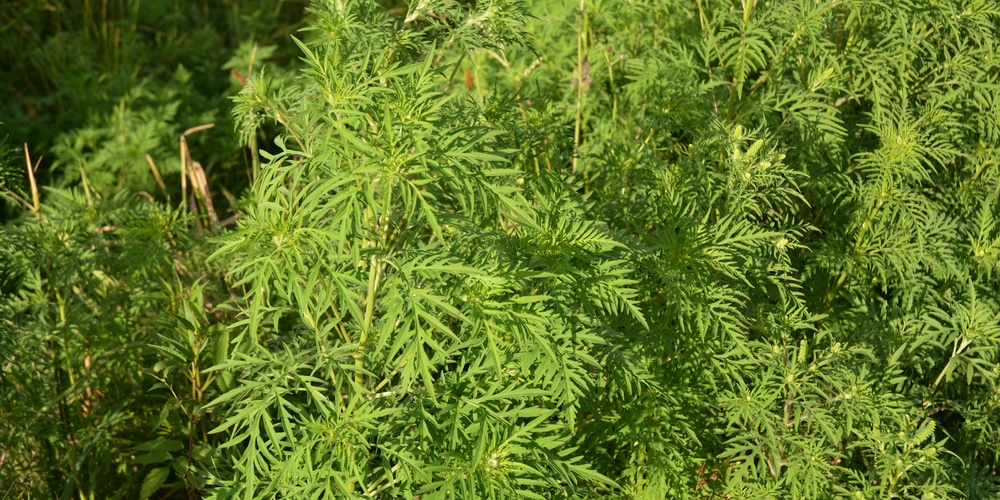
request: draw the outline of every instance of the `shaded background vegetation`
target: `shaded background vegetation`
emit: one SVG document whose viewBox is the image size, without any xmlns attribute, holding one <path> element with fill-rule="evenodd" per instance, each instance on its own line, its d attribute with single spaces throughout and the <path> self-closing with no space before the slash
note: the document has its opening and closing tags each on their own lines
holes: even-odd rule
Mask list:
<svg viewBox="0 0 1000 500">
<path fill-rule="evenodd" d="M 296 57 L 287 36 L 305 25 L 307 1 L 143 1 L 130 0 L 28 1 L 6 2 L 0 14 L 0 77 L 5 95 L 0 112 L 0 122 L 8 149 L 27 143 L 44 158 L 38 171 L 40 184 L 58 186 L 79 185 L 83 171 L 96 191 L 109 195 L 124 189 L 162 195 L 144 156 L 150 154 L 176 200 L 179 184 L 178 136 L 187 128 L 215 122 L 212 132 L 194 135 L 188 141 L 209 176 L 236 197 L 249 182 L 247 152 L 240 149 L 232 127 L 229 97 L 238 91 L 254 57 L 254 65 L 287 64 Z M 6 204 L 6 217 L 12 213 Z"/>
</svg>

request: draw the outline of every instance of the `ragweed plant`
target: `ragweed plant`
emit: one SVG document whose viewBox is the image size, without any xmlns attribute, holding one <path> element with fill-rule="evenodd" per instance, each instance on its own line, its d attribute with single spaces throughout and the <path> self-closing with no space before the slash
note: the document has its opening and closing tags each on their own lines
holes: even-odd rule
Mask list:
<svg viewBox="0 0 1000 500">
<path fill-rule="evenodd" d="M 613 488 L 614 483 L 583 461 L 573 442 L 581 401 L 594 390 L 600 365 L 594 354 L 605 341 L 609 320 L 624 314 L 642 323 L 620 243 L 610 237 L 605 226 L 588 218 L 588 203 L 557 176 L 527 188 L 516 151 L 504 147 L 525 125 L 493 119 L 504 106 L 516 109 L 516 101 L 488 102 L 449 87 L 449 76 L 470 51 L 497 49 L 496 41 L 516 42 L 524 16 L 517 2 L 492 2 L 471 9 L 415 4 L 404 20 L 390 18 L 369 2 L 316 4 L 317 23 L 300 46 L 306 68 L 276 89 L 261 74 L 236 98 L 235 116 L 248 134 L 263 120 L 273 119 L 285 127 L 253 188 L 255 204 L 236 229 L 222 237 L 217 255 L 245 300 L 244 318 L 237 326 L 233 359 L 223 366 L 242 382 L 211 404 L 227 416 L 214 432 L 224 432 L 233 468 L 215 470 L 213 496 L 495 498 L 574 496 Z"/>
<path fill-rule="evenodd" d="M 986 443 L 992 432 L 997 314 L 995 267 L 996 167 L 997 11 L 991 2 L 718 2 L 535 2 L 536 21 L 528 27 L 542 53 L 498 57 L 483 52 L 473 61 L 478 79 L 527 96 L 525 116 L 543 137 L 531 151 L 543 166 L 577 170 L 596 213 L 630 247 L 640 305 L 651 327 L 620 327 L 618 358 L 648 374 L 641 380 L 616 380 L 614 367 L 579 439 L 598 469 L 622 483 L 628 496 L 647 498 L 729 495 L 740 497 L 823 497 L 834 493 L 881 497 L 984 495 L 997 489 L 997 458 Z"/>
</svg>

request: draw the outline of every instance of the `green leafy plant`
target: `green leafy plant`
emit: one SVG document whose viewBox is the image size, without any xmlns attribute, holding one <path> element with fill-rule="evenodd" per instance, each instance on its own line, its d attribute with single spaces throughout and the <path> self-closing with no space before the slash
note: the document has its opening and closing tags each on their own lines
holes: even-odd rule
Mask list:
<svg viewBox="0 0 1000 500">
<path fill-rule="evenodd" d="M 153 345 L 176 345 L 173 337 L 187 332 L 157 316 L 163 314 L 193 314 L 206 308 L 203 292 L 190 296 L 194 275 L 204 274 L 196 243 L 188 234 L 188 219 L 180 212 L 155 205 L 133 195 L 122 194 L 103 200 L 85 197 L 80 191 L 52 191 L 39 216 L 3 232 L 0 243 L 3 260 L 3 320 L 0 326 L 4 364 L 2 418 L 5 430 L 3 479 L 6 494 L 71 497 L 133 497 L 139 489 L 136 480 L 151 462 L 136 450 L 151 450 L 140 443 L 186 434 L 200 445 L 203 439 L 186 426 L 172 432 L 179 397 L 192 400 L 188 405 L 196 408 L 202 394 L 176 393 L 170 399 L 150 391 L 156 382 L 143 373 L 157 361 Z M 180 357 L 196 371 L 199 365 L 198 352 L 176 352 L 163 347 L 159 350 Z M 192 320 L 177 319 L 183 326 Z"/>
<path fill-rule="evenodd" d="M 20 496 L 276 498 L 993 498 L 1000 494 L 1000 295 L 1000 175 L 997 167 L 1000 10 L 989 0 L 934 2 L 845 0 L 731 1 L 419 1 L 409 2 L 314 1 L 304 30 L 286 43 L 242 39 L 227 63 L 235 129 L 225 148 L 249 147 L 242 176 L 251 182 L 240 200 L 224 189 L 233 174 L 214 159 L 197 127 L 188 105 L 203 99 L 173 59 L 153 77 L 100 96 L 119 113 L 97 112 L 84 129 L 66 130 L 57 154 L 74 189 L 43 189 L 44 203 L 24 184 L 26 152 L 10 146 L 0 157 L 0 188 L 9 206 L 30 209 L 0 234 L 4 372 L 0 420 L 10 430 L 0 456 L 2 486 Z M 181 160 L 157 159 L 170 181 L 164 207 L 121 192 L 155 188 L 144 155 L 171 158 L 180 135 Z M 220 192 L 237 212 L 223 224 L 211 204 Z M 260 62 L 300 54 L 293 71 Z"/>
<path fill-rule="evenodd" d="M 267 116 L 285 125 L 288 137 L 277 141 L 282 152 L 269 156 L 254 187 L 255 203 L 237 229 L 223 236 L 217 254 L 245 294 L 246 308 L 232 361 L 224 365 L 244 382 L 211 404 L 228 408 L 224 422 L 214 432 L 226 432 L 235 467 L 218 476 L 216 495 L 468 497 L 549 497 L 613 484 L 581 461 L 571 444 L 580 399 L 596 384 L 594 349 L 604 343 L 608 319 L 626 313 L 641 321 L 618 243 L 586 215 L 587 203 L 554 176 L 544 189 L 525 191 L 521 171 L 503 156 L 505 138 L 516 133 L 492 122 L 489 109 L 460 92 L 445 92 L 450 66 L 484 39 L 480 36 L 486 17 L 498 31 L 522 21 L 515 4 L 451 12 L 453 23 L 416 22 L 423 10 L 409 14 L 415 25 L 396 30 L 394 21 L 362 1 L 350 7 L 331 5 L 317 9 L 317 27 L 302 47 L 306 68 L 271 99 L 262 75 L 240 94 L 234 114 L 250 128 Z"/>
</svg>

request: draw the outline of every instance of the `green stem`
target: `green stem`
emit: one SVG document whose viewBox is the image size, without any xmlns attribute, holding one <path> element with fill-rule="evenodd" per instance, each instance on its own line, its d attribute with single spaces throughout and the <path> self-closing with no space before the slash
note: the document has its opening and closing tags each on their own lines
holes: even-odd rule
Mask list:
<svg viewBox="0 0 1000 500">
<path fill-rule="evenodd" d="M 617 100 L 617 92 L 615 91 L 615 87 L 612 64 L 613 64 L 607 50 L 603 51 L 605 57 L 608 68 L 609 78 L 610 87 L 612 96 L 612 120 L 616 120 L 617 118 L 618 101 Z"/>
<path fill-rule="evenodd" d="M 853 246 L 853 253 L 857 254 L 861 247 L 863 240 L 874 221 L 874 220 L 884 203 L 884 196 L 881 196 L 877 203 L 872 209 L 860 229 Z"/>
<path fill-rule="evenodd" d="M 829 310 L 832 304 L 832 302 L 837 293 L 842 286 L 848 276 L 848 272 L 846 268 L 841 272 L 834 286 L 827 295 L 826 301 L 827 309 Z"/>
<path fill-rule="evenodd" d="M 863 223 L 856 238 L 852 248 L 852 256 L 859 253 L 864 239 L 874 220 L 884 203 L 884 196 L 882 196 L 870 212 Z M 846 280 L 849 271 L 845 268 L 840 275 L 835 285 L 827 295 L 827 307 L 829 308 L 832 303 L 833 299 Z"/>
<path fill-rule="evenodd" d="M 369 330 L 373 321 L 375 302 L 375 296 L 378 291 L 379 282 L 381 277 L 381 264 L 379 263 L 377 255 L 372 255 L 370 261 L 369 278 L 366 299 L 366 307 L 363 328 L 359 341 L 359 346 L 363 346 L 367 339 Z"/>
<path fill-rule="evenodd" d="M 71 387 L 75 385 L 75 378 L 70 351 L 70 342 L 68 336 L 66 325 L 67 325 L 65 301 L 58 290 L 55 292 L 59 308 L 60 322 L 58 325 L 63 337 L 63 354 L 65 358 L 66 367 Z"/>
<path fill-rule="evenodd" d="M 298 145 L 303 153 L 308 153 L 305 144 L 296 131 L 291 125 L 289 119 L 290 117 L 281 112 L 274 103 L 271 103 L 272 109 L 274 109 L 276 119 L 291 135 Z"/>
<path fill-rule="evenodd" d="M 762 76 L 741 100 L 740 104 L 736 109 L 735 113 L 730 113 L 730 118 L 735 119 L 750 100 L 751 97 L 766 83 L 777 67 L 797 41 L 804 31 L 803 25 L 799 25 L 791 38 L 785 45 L 782 50 Z M 816 18 L 827 13 L 839 4 L 839 0 L 834 0 L 823 9 L 817 12 L 803 23 L 807 24 Z"/>
<path fill-rule="evenodd" d="M 940 383 L 946 376 L 949 371 L 949 369 L 956 358 L 965 351 L 967 347 L 971 344 L 971 341 L 963 338 L 961 344 L 956 341 L 953 348 L 953 352 L 945 366 L 936 378 L 931 389 L 931 394 L 935 393 Z"/>
<path fill-rule="evenodd" d="M 345 330 L 343 318 L 335 301 L 332 296 L 329 300 L 330 307 L 334 314 L 336 322 L 336 328 L 342 341 L 348 344 L 352 342 L 351 335 Z M 328 290 L 329 287 L 324 278 L 321 276 L 319 277 L 320 283 L 324 290 Z"/>
<path fill-rule="evenodd" d="M 577 41 L 577 94 L 575 115 L 574 138 L 574 149 L 572 161 L 572 173 L 576 172 L 578 168 L 579 158 L 579 148 L 581 144 L 581 132 L 582 112 L 584 100 L 584 77 L 583 73 L 584 53 L 584 39 L 586 35 L 587 23 L 585 0 L 580 0 L 579 9 L 579 14 L 580 18 Z"/>
<path fill-rule="evenodd" d="M 364 351 L 374 319 L 374 312 L 382 274 L 383 266 L 378 257 L 378 251 L 379 239 L 384 243 L 388 232 L 391 217 L 393 198 L 393 183 L 389 178 L 382 214 L 375 220 L 377 239 L 374 243 L 373 254 L 370 259 L 369 276 L 367 291 L 365 299 L 365 314 L 358 344 L 358 351 L 355 355 L 355 365 L 358 371 L 355 375 L 358 384 L 363 386 L 364 378 L 361 372 L 364 368 Z"/>
<path fill-rule="evenodd" d="M 252 171 L 251 185 L 254 185 L 260 174 L 261 169 L 261 165 L 258 150 L 258 146 L 256 132 L 251 136 L 249 145 L 251 153 Z"/>
</svg>

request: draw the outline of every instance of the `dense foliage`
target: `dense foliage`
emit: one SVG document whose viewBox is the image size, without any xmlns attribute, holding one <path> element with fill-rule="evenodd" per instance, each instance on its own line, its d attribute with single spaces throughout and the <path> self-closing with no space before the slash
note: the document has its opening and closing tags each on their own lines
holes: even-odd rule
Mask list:
<svg viewBox="0 0 1000 500">
<path fill-rule="evenodd" d="M 0 191 L 9 206 L 25 209 L 0 232 L 0 447 L 0 488 L 14 497 L 469 498 L 992 498 L 1000 496 L 1000 173 L 1000 8 L 988 0 L 946 2 L 843 0 L 741 0 L 421 1 L 389 6 L 370 0 L 316 0 L 303 30 L 265 50 L 234 32 L 231 60 L 213 60 L 226 84 L 208 91 L 192 86 L 181 67 L 150 66 L 179 78 L 144 80 L 93 102 L 96 116 L 123 116 L 116 128 L 62 117 L 41 144 L 57 157 L 35 180 L 34 149 L 0 151 Z M 230 84 L 233 135 L 211 151 L 192 142 L 206 120 L 185 105 L 224 94 Z M 179 158 L 162 175 L 145 154 L 168 155 Z M 264 67 L 258 62 L 293 49 L 300 59 Z M 79 29 L 64 36 L 92 36 L 92 16 Z M 238 201 L 225 185 L 248 186 Z M 213 208 L 227 197 L 233 216 Z"/>
</svg>

